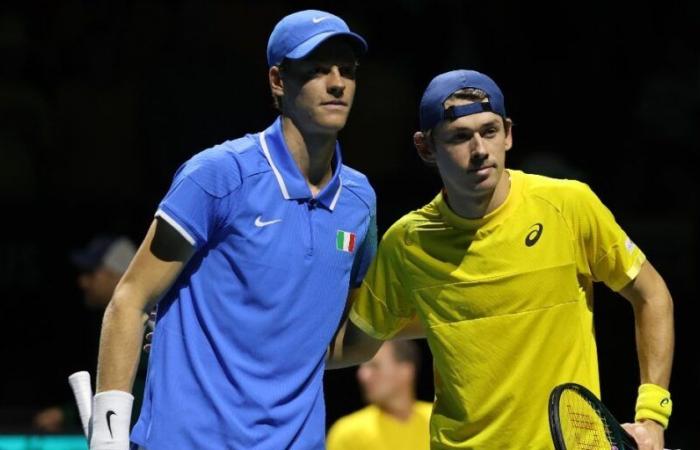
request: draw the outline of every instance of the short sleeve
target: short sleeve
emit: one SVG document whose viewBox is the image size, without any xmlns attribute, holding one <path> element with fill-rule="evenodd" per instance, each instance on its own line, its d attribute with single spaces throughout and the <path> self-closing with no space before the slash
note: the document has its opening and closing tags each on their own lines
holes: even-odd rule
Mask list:
<svg viewBox="0 0 700 450">
<path fill-rule="evenodd" d="M 644 254 L 622 229 L 610 211 L 587 185 L 579 182 L 572 218 L 575 230 L 578 236 L 578 247 L 579 271 L 589 272 L 594 281 L 599 281 L 604 283 L 614 291 L 619 291 L 637 276 L 646 258 Z"/>
<path fill-rule="evenodd" d="M 195 248 L 201 248 L 214 234 L 231 209 L 232 195 L 240 185 L 240 173 L 234 159 L 229 154 L 208 150 L 197 155 L 181 166 L 174 178 L 172 185 L 160 203 L 156 215 L 170 224 Z"/>
<path fill-rule="evenodd" d="M 353 264 L 351 275 L 350 286 L 353 288 L 357 288 L 361 283 L 366 274 L 369 267 L 377 251 L 377 232 L 376 213 L 373 211 L 370 216 L 369 221 L 368 228 L 363 241 L 356 254 Z"/>
<path fill-rule="evenodd" d="M 389 339 L 411 321 L 415 314 L 415 308 L 411 294 L 411 288 L 407 281 L 405 259 L 403 255 L 403 227 L 399 225 L 394 225 L 387 232 L 380 243 L 376 257 L 370 266 L 361 286 L 353 293 L 353 303 L 350 313 L 350 318 L 354 324 L 368 334 L 378 339 Z"/>
</svg>

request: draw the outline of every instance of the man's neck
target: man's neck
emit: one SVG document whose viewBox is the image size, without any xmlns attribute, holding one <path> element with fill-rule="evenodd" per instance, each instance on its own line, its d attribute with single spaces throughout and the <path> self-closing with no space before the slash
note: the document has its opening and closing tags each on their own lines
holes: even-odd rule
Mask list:
<svg viewBox="0 0 700 450">
<path fill-rule="evenodd" d="M 511 184 L 509 172 L 504 171 L 495 188 L 487 191 L 474 193 L 470 192 L 465 192 L 459 189 L 455 189 L 445 184 L 446 199 L 447 203 L 452 211 L 459 216 L 468 219 L 478 219 L 483 217 L 496 209 L 506 201 L 509 193 Z"/>
<path fill-rule="evenodd" d="M 285 141 L 301 173 L 305 178 L 314 198 L 330 180 L 333 174 L 331 165 L 335 150 L 337 135 L 334 133 L 330 134 L 316 133 L 302 133 L 290 117 L 282 116 L 282 128 Z"/>
<path fill-rule="evenodd" d="M 397 396 L 387 401 L 380 404 L 378 403 L 375 405 L 383 412 L 391 416 L 397 420 L 402 422 L 406 422 L 410 419 L 413 412 L 413 407 L 415 403 L 415 398 L 410 395 L 404 395 L 402 396 Z"/>
</svg>

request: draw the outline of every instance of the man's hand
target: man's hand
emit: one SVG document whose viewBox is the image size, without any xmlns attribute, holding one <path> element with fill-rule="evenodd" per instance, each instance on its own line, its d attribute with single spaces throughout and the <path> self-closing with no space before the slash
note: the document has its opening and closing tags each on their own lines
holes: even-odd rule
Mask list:
<svg viewBox="0 0 700 450">
<path fill-rule="evenodd" d="M 153 332 L 155 328 L 156 312 L 152 311 L 149 316 L 149 320 L 147 322 L 147 329 L 146 327 L 147 332 L 145 336 L 145 343 L 142 350 L 146 353 L 150 353 L 152 339 L 153 335 Z"/>
<path fill-rule="evenodd" d="M 148 332 L 145 336 L 145 343 L 143 347 L 143 351 L 146 353 L 149 353 L 151 348 L 151 344 L 153 335 L 153 332 Z"/>
<path fill-rule="evenodd" d="M 640 422 L 622 424 L 622 426 L 628 434 L 629 434 L 634 438 L 638 445 L 639 450 L 664 450 L 664 429 L 660 424 L 652 420 L 645 420 Z"/>
</svg>

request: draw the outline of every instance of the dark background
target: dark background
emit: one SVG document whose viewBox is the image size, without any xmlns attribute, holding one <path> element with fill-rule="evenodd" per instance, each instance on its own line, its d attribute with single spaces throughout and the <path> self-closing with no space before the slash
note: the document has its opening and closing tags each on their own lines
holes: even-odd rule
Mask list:
<svg viewBox="0 0 700 450">
<path fill-rule="evenodd" d="M 420 95 L 433 75 L 453 68 L 473 68 L 490 74 L 504 90 L 508 112 L 515 122 L 515 146 L 509 154 L 509 166 L 541 173 L 578 178 L 588 182 L 665 278 L 676 302 L 677 344 L 672 386 L 674 411 L 666 446 L 696 448 L 700 376 L 691 304 L 696 301 L 698 238 L 698 181 L 690 161 L 698 151 L 700 108 L 700 2 L 667 2 L 649 7 L 573 2 L 544 6 L 531 2 L 490 2 L 418 0 L 314 2 L 88 1 L 4 2 L 0 10 L 0 241 L 0 431 L 27 431 L 33 410 L 70 399 L 66 376 L 76 369 L 94 369 L 97 331 L 84 324 L 95 318 L 84 309 L 67 253 L 99 231 L 122 232 L 140 242 L 176 168 L 189 156 L 216 143 L 265 128 L 275 117 L 267 85 L 265 51 L 270 30 L 284 14 L 310 7 L 336 12 L 369 41 L 370 51 L 361 62 L 355 108 L 341 137 L 345 162 L 368 175 L 378 194 L 380 233 L 404 213 L 429 201 L 440 187 L 437 175 L 420 164 L 411 143 Z M 638 381 L 631 307 L 621 298 L 601 287 L 597 292 L 597 323 L 603 397 L 620 420 L 631 420 Z M 352 369 L 328 373 L 326 384 L 329 423 L 362 405 Z M 426 356 L 418 396 L 431 400 L 430 361 L 426 345 L 421 344 Z"/>
</svg>

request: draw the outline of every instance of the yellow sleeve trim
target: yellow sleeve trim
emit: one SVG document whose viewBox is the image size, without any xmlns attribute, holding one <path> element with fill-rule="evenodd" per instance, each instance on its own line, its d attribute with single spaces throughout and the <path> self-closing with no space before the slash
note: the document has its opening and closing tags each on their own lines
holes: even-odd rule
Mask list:
<svg viewBox="0 0 700 450">
<path fill-rule="evenodd" d="M 351 308 L 349 316 L 350 320 L 359 328 L 364 332 L 370 336 L 376 339 L 385 340 L 389 339 L 394 333 L 384 334 L 380 333 L 373 328 L 367 321 L 352 309 Z"/>
<path fill-rule="evenodd" d="M 642 252 L 638 257 L 636 257 L 633 263 L 625 272 L 626 279 L 618 280 L 616 283 L 609 285 L 609 288 L 613 290 L 614 292 L 618 292 L 628 284 L 636 278 L 641 270 L 642 265 L 646 262 L 646 257 Z"/>
</svg>

